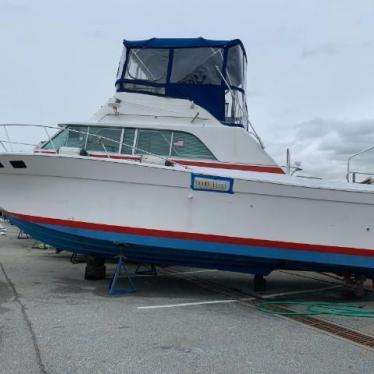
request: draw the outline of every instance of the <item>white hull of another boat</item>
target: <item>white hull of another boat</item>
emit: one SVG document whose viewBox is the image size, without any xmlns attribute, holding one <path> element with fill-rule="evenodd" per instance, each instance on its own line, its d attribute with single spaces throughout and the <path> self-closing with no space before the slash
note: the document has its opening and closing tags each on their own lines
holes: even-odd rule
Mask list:
<svg viewBox="0 0 374 374">
<path fill-rule="evenodd" d="M 374 274 L 374 188 L 370 186 L 339 184 L 305 180 L 299 178 L 258 173 L 238 172 L 233 173 L 199 169 L 140 164 L 136 162 L 71 156 L 24 154 L 5 154 L 0 156 L 0 204 L 13 223 L 37 239 L 68 251 L 104 256 L 123 254 L 129 259 L 149 263 L 178 264 L 265 274 L 276 268 L 288 268 L 338 271 L 354 271 L 369 275 Z"/>
</svg>

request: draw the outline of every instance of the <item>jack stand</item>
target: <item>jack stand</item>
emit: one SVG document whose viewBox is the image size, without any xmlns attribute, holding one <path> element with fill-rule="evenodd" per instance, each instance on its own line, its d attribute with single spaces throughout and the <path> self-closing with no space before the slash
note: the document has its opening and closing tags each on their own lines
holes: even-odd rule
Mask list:
<svg viewBox="0 0 374 374">
<path fill-rule="evenodd" d="M 74 264 L 84 263 L 87 262 L 86 257 L 85 255 L 81 255 L 77 253 L 72 253 L 72 254 L 70 258 L 71 263 Z M 104 273 L 104 277 L 105 279 L 105 275 Z M 57 249 L 56 252 L 57 254 Z"/>
<path fill-rule="evenodd" d="M 17 237 L 17 239 L 30 239 L 31 237 L 27 234 L 25 233 L 21 230 L 20 229 Z"/>
<path fill-rule="evenodd" d="M 118 261 L 115 272 L 109 284 L 109 295 L 118 295 L 131 293 L 136 291 L 129 272 L 125 264 L 125 257 L 121 255 L 121 256 L 118 257 Z M 128 280 L 130 287 L 126 288 L 117 288 L 115 287 L 121 272 L 121 268 L 122 269 L 125 275 L 125 276 Z"/>
<path fill-rule="evenodd" d="M 105 279 L 106 275 L 105 259 L 100 257 L 89 255 L 87 256 L 86 257 L 86 265 L 84 279 L 87 280 L 98 280 Z"/>
<path fill-rule="evenodd" d="M 255 275 L 254 276 L 253 283 L 254 291 L 257 292 L 261 292 L 266 291 L 266 280 L 263 275 L 257 274 Z"/>
<path fill-rule="evenodd" d="M 149 264 L 149 268 L 147 268 L 146 264 L 144 264 L 140 263 L 137 267 L 135 273 L 135 274 L 140 275 L 144 275 L 157 276 L 158 274 L 157 269 L 155 264 Z M 144 270 L 140 270 L 143 266 Z"/>
<path fill-rule="evenodd" d="M 353 293 L 357 298 L 361 298 L 365 296 L 365 292 L 364 283 L 366 279 L 367 278 L 363 275 L 350 273 L 348 272 L 344 274 L 345 287 Z"/>
</svg>

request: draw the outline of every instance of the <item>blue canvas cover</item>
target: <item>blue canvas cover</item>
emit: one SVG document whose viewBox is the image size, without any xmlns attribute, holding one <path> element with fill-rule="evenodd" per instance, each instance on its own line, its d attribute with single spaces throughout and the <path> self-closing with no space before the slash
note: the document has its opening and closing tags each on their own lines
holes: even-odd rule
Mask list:
<svg viewBox="0 0 374 374">
<path fill-rule="evenodd" d="M 213 47 L 224 47 L 236 45 L 241 45 L 244 53 L 246 52 L 242 43 L 239 39 L 227 40 L 212 40 L 206 39 L 202 37 L 196 38 L 150 38 L 152 39 L 134 41 L 124 40 L 123 41 L 124 46 L 128 48 L 190 48 Z"/>
<path fill-rule="evenodd" d="M 191 100 L 204 108 L 224 124 L 238 126 L 246 125 L 245 83 L 246 63 L 246 56 L 243 44 L 239 39 L 229 40 L 210 40 L 201 38 L 164 39 L 156 38 L 145 40 L 133 41 L 123 40 L 124 50 L 118 71 L 116 85 L 117 91 L 135 92 Z"/>
</svg>

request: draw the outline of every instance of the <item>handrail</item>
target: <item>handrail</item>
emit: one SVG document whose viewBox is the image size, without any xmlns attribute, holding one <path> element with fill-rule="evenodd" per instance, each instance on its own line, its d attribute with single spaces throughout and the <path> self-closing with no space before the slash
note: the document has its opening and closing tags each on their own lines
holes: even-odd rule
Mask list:
<svg viewBox="0 0 374 374">
<path fill-rule="evenodd" d="M 9 145 L 12 152 L 13 152 L 13 146 L 10 140 L 9 134 L 7 128 L 8 127 L 4 127 L 4 131 L 8 140 Z"/>
<path fill-rule="evenodd" d="M 367 172 L 351 171 L 350 173 L 352 176 L 352 180 L 351 178 L 352 183 L 363 183 L 363 182 L 368 180 L 369 178 L 373 180 L 374 174 L 374 172 Z M 356 181 L 356 177 L 358 176 L 366 176 L 367 178 L 358 182 Z"/>
<path fill-rule="evenodd" d="M 251 127 L 252 133 L 257 140 L 262 149 L 265 149 L 264 142 L 263 144 L 262 140 L 256 131 L 252 123 L 248 117 L 248 115 L 241 105 L 241 104 L 236 102 L 234 93 L 230 85 L 227 81 L 217 65 L 215 67 L 217 71 L 221 77 L 229 91 L 232 98 L 233 103 L 232 106 L 237 105 L 238 105 L 239 108 L 243 117 L 246 113 L 247 114 L 246 118 L 247 122 L 247 126 L 246 130 L 250 133 L 249 128 L 247 127 Z"/>
<path fill-rule="evenodd" d="M 16 124 L 10 123 L 4 124 L 0 123 L 0 127 L 31 127 L 46 128 L 57 129 L 61 130 L 61 127 L 51 126 L 47 125 L 29 124 Z"/>
<path fill-rule="evenodd" d="M 61 130 L 61 127 L 33 124 L 20 124 L 8 123 L 6 124 L 0 123 L 0 128 L 4 128 L 4 132 L 6 136 L 7 140 L 0 139 L 0 143 L 5 151 L 6 153 L 9 150 L 5 147 L 4 143 L 9 145 L 10 151 L 14 153 L 13 145 L 22 145 L 35 147 L 39 146 L 36 144 L 21 142 L 12 141 L 10 138 L 9 133 L 7 128 L 10 127 L 29 127 L 44 128 L 45 131 L 49 139 L 50 137 L 47 128 Z"/>
<path fill-rule="evenodd" d="M 347 163 L 347 172 L 346 176 L 347 182 L 350 182 L 350 175 L 351 173 L 350 168 L 350 164 L 351 160 L 357 156 L 361 155 L 369 151 L 374 149 L 374 146 L 372 146 L 370 147 L 365 149 L 354 154 L 349 157 L 348 156 Z"/>
<path fill-rule="evenodd" d="M 113 139 L 98 135 L 88 133 L 88 131 L 85 132 L 65 127 L 66 130 L 77 133 L 97 138 L 100 140 L 106 140 L 110 142 L 115 143 L 119 145 L 130 147 L 142 152 L 144 154 L 156 157 L 166 162 L 171 160 L 167 157 L 161 156 L 147 151 L 141 148 L 137 147 L 132 144 L 125 143 L 122 141 L 117 141 Z M 61 127 L 46 126 L 42 125 L 24 124 L 0 124 L 0 129 L 2 126 L 5 130 L 7 126 L 14 127 L 30 127 L 45 128 L 43 129 L 49 128 L 61 130 Z M 34 144 L 22 142 L 11 141 L 10 137 L 9 140 L 0 139 L 0 143 L 3 147 L 6 152 L 9 152 L 6 148 L 3 143 L 10 144 L 23 145 L 35 147 L 38 147 L 39 144 Z M 102 146 L 107 158 L 111 158 L 111 154 L 107 150 L 103 142 L 100 142 L 101 147 Z M 47 135 L 52 145 L 54 151 L 58 151 L 53 142 L 53 138 L 51 138 L 47 131 Z M 178 162 L 173 160 L 172 163 L 180 166 L 184 168 L 184 169 L 188 169 L 189 167 Z M 8 132 L 6 131 L 7 134 L 9 138 Z"/>
<path fill-rule="evenodd" d="M 38 144 L 28 143 L 12 141 L 8 141 L 6 140 L 0 139 L 0 143 L 5 143 L 9 144 L 22 145 L 31 146 L 35 147 L 39 145 Z M 12 152 L 14 152 L 13 150 Z"/>
</svg>

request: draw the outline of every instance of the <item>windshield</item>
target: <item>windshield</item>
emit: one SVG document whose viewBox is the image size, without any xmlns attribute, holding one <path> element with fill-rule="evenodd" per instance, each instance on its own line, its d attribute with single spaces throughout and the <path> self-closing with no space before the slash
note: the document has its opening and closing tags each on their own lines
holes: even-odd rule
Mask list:
<svg viewBox="0 0 374 374">
<path fill-rule="evenodd" d="M 69 125 L 58 133 L 48 142 L 43 145 L 42 149 L 59 151 L 60 147 L 71 147 L 84 149 L 89 152 L 112 153 L 132 155 L 137 155 L 150 154 L 176 158 L 201 159 L 215 159 L 215 157 L 205 144 L 199 139 L 195 135 L 181 131 L 171 130 L 148 129 L 125 127 L 79 126 L 73 125 Z"/>
</svg>

